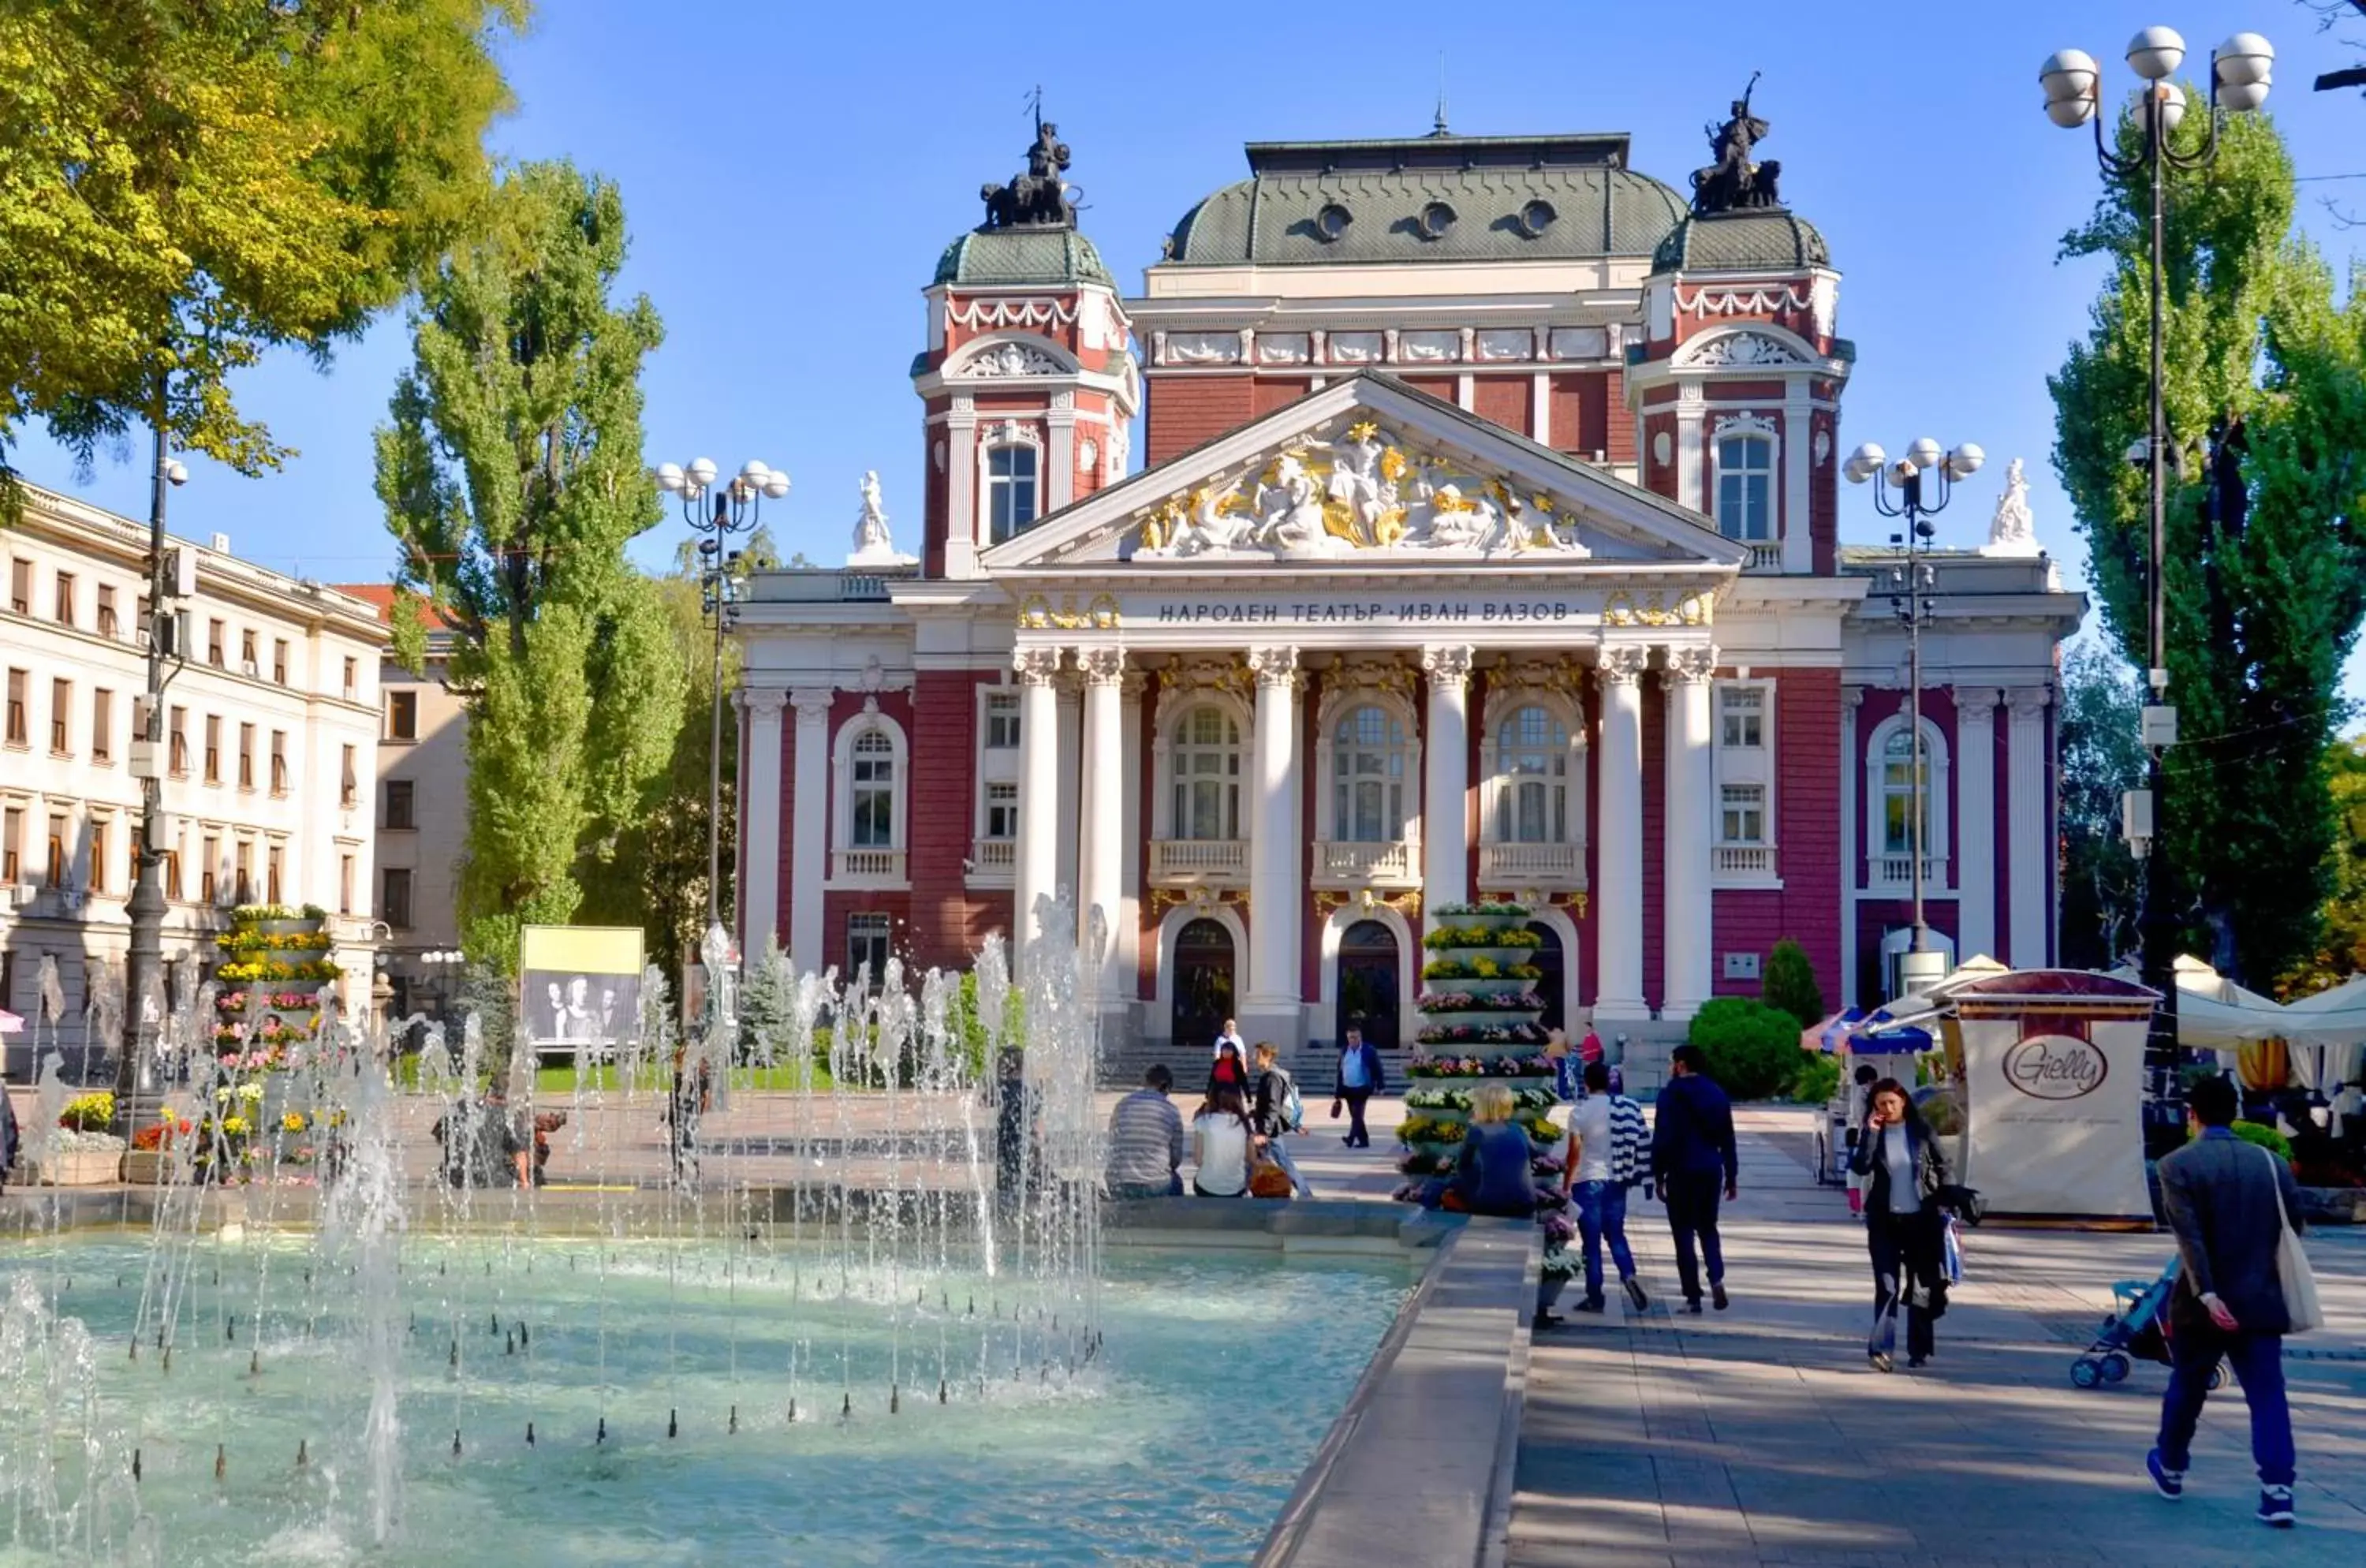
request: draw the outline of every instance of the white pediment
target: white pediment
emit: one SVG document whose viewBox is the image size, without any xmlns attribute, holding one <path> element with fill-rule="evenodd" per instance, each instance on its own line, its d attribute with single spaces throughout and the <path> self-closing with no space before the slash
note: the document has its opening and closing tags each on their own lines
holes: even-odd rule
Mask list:
<svg viewBox="0 0 2366 1568">
<path fill-rule="evenodd" d="M 1636 562 L 1738 568 L 1748 553 L 1689 510 L 1388 378 L 1367 373 L 1331 385 L 1225 435 L 1054 513 L 983 555 L 986 571 L 1127 562 L 1143 573 L 1178 569 L 1337 562 L 1421 570 L 1454 563 Z"/>
</svg>

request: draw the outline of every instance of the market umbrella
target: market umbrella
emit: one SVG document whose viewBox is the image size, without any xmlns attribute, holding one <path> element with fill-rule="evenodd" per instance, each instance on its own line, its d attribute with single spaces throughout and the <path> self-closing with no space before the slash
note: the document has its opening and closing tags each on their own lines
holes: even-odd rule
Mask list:
<svg viewBox="0 0 2366 1568">
<path fill-rule="evenodd" d="M 22 1032 L 24 1029 L 24 1021 L 20 1016 L 0 1008 L 0 1035 L 13 1034 Z"/>
</svg>

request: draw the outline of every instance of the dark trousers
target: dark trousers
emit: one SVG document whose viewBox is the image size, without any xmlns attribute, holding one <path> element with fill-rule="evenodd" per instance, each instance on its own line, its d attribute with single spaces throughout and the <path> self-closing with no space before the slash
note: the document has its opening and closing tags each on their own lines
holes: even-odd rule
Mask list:
<svg viewBox="0 0 2366 1568">
<path fill-rule="evenodd" d="M 2282 1369 L 2281 1336 L 2246 1333 L 2225 1334 L 2213 1325 L 2179 1325 L 2169 1338 L 2172 1369 L 2164 1399 L 2158 1443 L 2164 1467 L 2180 1472 L 2189 1467 L 2191 1442 L 2207 1395 L 2210 1375 L 2222 1358 L 2232 1367 L 2249 1409 L 2253 1456 L 2261 1485 L 2291 1486 L 2295 1476 L 2295 1454 Z"/>
<path fill-rule="evenodd" d="M 1720 1284 L 1725 1275 L 1718 1221 L 1724 1178 L 1720 1170 L 1674 1172 L 1666 1179 L 1662 1189 L 1675 1250 L 1680 1286 L 1686 1302 L 1697 1302 L 1702 1294 L 1700 1263 L 1705 1261 L 1709 1284 Z M 1696 1237 L 1700 1257 L 1696 1262 Z"/>
<path fill-rule="evenodd" d="M 1365 1120 L 1367 1104 L 1372 1094 L 1369 1088 L 1342 1088 L 1338 1091 L 1338 1096 L 1347 1109 L 1350 1122 L 1346 1139 L 1349 1146 L 1369 1147 L 1370 1141 Z"/>
<path fill-rule="evenodd" d="M 1926 1358 L 1934 1352 L 1933 1317 L 1925 1305 L 1916 1303 L 1915 1295 L 1928 1302 L 1941 1274 L 1943 1241 L 1939 1213 L 1926 1206 L 1910 1214 L 1897 1214 L 1867 1208 L 1865 1226 L 1875 1284 L 1873 1325 L 1868 1339 L 1868 1354 L 1889 1354 L 1895 1348 L 1897 1316 L 1902 1303 L 1907 1320 L 1907 1344 L 1910 1359 Z"/>
</svg>

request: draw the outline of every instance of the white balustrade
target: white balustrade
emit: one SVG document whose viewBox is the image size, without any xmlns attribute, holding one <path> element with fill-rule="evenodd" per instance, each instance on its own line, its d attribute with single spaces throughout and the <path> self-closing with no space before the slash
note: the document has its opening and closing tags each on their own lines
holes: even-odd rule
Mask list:
<svg viewBox="0 0 2366 1568">
<path fill-rule="evenodd" d="M 1361 841 L 1324 841 L 1316 842 L 1316 882 L 1332 885 L 1414 886 L 1419 885 L 1414 846 L 1406 840 Z"/>
<path fill-rule="evenodd" d="M 1245 885 L 1248 876 L 1250 846 L 1248 840 L 1157 840 L 1152 841 L 1151 880 L 1161 885 L 1198 883 Z"/>
<path fill-rule="evenodd" d="M 1561 842 L 1486 842 L 1481 846 L 1481 885 L 1490 888 L 1505 886 L 1566 888 L 1584 886 L 1583 845 Z"/>
</svg>

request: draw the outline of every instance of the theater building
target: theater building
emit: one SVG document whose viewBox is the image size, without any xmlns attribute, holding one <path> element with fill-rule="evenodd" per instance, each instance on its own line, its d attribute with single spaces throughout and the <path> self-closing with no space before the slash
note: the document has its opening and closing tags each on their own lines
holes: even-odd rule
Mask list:
<svg viewBox="0 0 2366 1568">
<path fill-rule="evenodd" d="M 1029 166 L 939 258 L 914 365 L 927 489 L 903 558 L 869 500 L 848 568 L 762 574 L 743 610 L 741 917 L 751 949 L 776 936 L 800 966 L 961 963 L 990 931 L 1027 934 L 1054 892 L 1106 919 L 1105 1025 L 1127 1041 L 1202 1043 L 1227 1013 L 1253 1038 L 1327 1043 L 1354 1018 L 1385 1045 L 1413 1043 L 1424 929 L 1459 902 L 1514 898 L 1535 911 L 1549 1021 L 1665 1039 L 1713 995 L 1752 994 L 1771 944 L 1798 939 L 1832 1004 L 1888 995 L 1909 922 L 1914 814 L 1921 813 L 1928 919 L 1940 946 L 2039 965 L 2055 951 L 2056 654 L 2084 604 L 2013 529 L 1989 550 L 1936 551 L 1935 618 L 1923 634 L 1922 777 L 1907 725 L 1907 641 L 1887 593 L 1897 549 L 1845 547 L 1837 536 L 1842 400 L 1857 352 L 1837 325 L 1841 276 L 1819 231 L 1781 205 L 1742 113 L 1691 197 L 1632 168 L 1619 134 L 1250 144 L 1247 176 L 1189 206 L 1127 298 L 1059 195 L 1068 152 L 1046 126 Z M 1985 511 L 2004 479 L 1993 472 L 1961 493 Z"/>
</svg>

